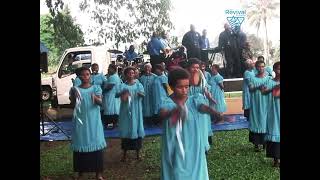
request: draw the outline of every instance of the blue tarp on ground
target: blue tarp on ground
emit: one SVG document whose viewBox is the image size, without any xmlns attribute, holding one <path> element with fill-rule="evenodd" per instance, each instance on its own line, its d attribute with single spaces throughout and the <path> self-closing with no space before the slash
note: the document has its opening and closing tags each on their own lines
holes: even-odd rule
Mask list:
<svg viewBox="0 0 320 180">
<path fill-rule="evenodd" d="M 248 121 L 247 123 L 245 116 L 244 118 L 242 114 L 239 114 L 235 115 L 227 115 L 225 116 L 231 118 L 235 118 L 235 122 L 225 122 L 221 124 L 217 125 L 212 124 L 213 132 L 217 131 L 232 130 L 243 129 L 248 128 Z M 57 128 L 56 128 L 52 122 L 45 122 L 44 125 L 45 133 L 47 132 L 54 127 L 55 127 L 54 129 L 50 131 L 47 135 L 43 136 L 41 135 L 42 131 L 41 132 L 42 125 L 40 121 L 40 140 L 47 141 L 64 140 L 68 140 L 68 138 L 62 131 Z M 71 130 L 72 124 L 71 120 L 66 120 L 62 122 L 56 122 L 59 127 L 70 137 L 71 135 Z M 155 126 L 146 126 L 145 128 L 145 132 L 146 136 L 159 135 L 162 133 L 162 128 Z M 118 138 L 119 137 L 119 133 L 118 129 L 114 129 L 112 130 L 106 130 L 104 131 L 105 135 L 106 138 L 110 137 L 114 138 Z"/>
</svg>

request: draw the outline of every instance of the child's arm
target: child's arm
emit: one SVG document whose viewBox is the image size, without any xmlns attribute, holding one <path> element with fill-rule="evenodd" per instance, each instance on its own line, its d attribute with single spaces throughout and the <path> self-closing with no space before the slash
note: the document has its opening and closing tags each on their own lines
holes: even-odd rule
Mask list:
<svg viewBox="0 0 320 180">
<path fill-rule="evenodd" d="M 221 83 L 218 84 L 222 91 L 223 89 L 224 91 L 224 86 L 222 81 Z"/>
<path fill-rule="evenodd" d="M 260 86 L 260 91 L 263 92 L 261 93 L 266 95 L 269 94 L 272 90 L 273 89 L 269 89 L 265 86 Z"/>
<path fill-rule="evenodd" d="M 102 97 L 99 95 L 92 94 L 93 102 L 95 104 L 102 105 Z"/>
<path fill-rule="evenodd" d="M 209 106 L 204 104 L 200 104 L 199 109 L 197 109 L 201 112 L 206 113 L 213 115 L 221 116 L 220 115 L 222 114 L 218 112 L 214 109 Z"/>
<path fill-rule="evenodd" d="M 137 92 L 137 95 L 141 97 L 144 97 L 146 95 L 142 92 Z"/>
<path fill-rule="evenodd" d="M 211 93 L 207 91 L 209 90 L 205 89 L 205 93 L 206 99 L 207 97 L 209 101 L 213 104 L 217 104 L 216 100 L 213 98 Z"/>
<path fill-rule="evenodd" d="M 159 114 L 161 120 L 167 119 L 167 118 L 172 116 L 173 114 L 178 113 L 179 108 L 175 108 L 171 110 L 169 110 L 161 108 Z"/>
<path fill-rule="evenodd" d="M 76 103 L 76 98 L 79 97 L 79 96 L 75 88 L 73 87 L 72 87 L 69 93 L 69 100 L 70 98 L 72 108 L 74 108 Z"/>
<path fill-rule="evenodd" d="M 110 91 L 115 85 L 116 84 L 106 84 L 105 83 L 104 88 L 106 91 Z"/>
<path fill-rule="evenodd" d="M 252 92 L 256 91 L 256 90 L 261 88 L 261 86 L 255 87 L 251 84 L 249 84 L 249 91 Z"/>
</svg>

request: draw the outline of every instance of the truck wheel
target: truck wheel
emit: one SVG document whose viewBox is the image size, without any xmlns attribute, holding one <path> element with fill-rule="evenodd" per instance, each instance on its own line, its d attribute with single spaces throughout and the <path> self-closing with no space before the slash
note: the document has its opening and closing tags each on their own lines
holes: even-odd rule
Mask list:
<svg viewBox="0 0 320 180">
<path fill-rule="evenodd" d="M 45 101 L 49 101 L 51 99 L 52 93 L 50 88 L 46 87 L 42 87 L 42 100 Z"/>
</svg>

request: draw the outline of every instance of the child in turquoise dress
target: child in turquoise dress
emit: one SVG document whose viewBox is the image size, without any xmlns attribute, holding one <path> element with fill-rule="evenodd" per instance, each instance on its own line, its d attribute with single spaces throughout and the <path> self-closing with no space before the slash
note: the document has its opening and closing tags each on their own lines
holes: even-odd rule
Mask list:
<svg viewBox="0 0 320 180">
<path fill-rule="evenodd" d="M 144 95 L 144 89 L 141 83 L 135 79 L 135 67 L 128 67 L 124 70 L 124 74 L 126 78 L 126 82 L 121 84 L 118 91 L 116 97 L 120 97 L 121 103 L 120 107 L 119 122 L 119 128 L 121 140 L 121 147 L 123 151 L 123 156 L 121 160 L 126 162 L 126 154 L 127 150 L 136 150 L 136 155 L 138 160 L 140 160 L 139 152 L 142 147 L 142 140 L 145 135 L 143 123 L 142 102 Z"/>
<path fill-rule="evenodd" d="M 79 72 L 80 72 L 81 85 L 72 87 L 70 91 L 70 99 L 72 104 L 75 105 L 73 118 L 72 121 L 73 125 L 72 127 L 71 144 L 71 148 L 73 151 L 73 159 L 74 171 L 79 173 L 79 178 L 81 178 L 84 172 L 96 172 L 96 179 L 103 179 L 102 175 L 103 169 L 103 151 L 107 146 L 104 135 L 103 126 L 101 121 L 100 112 L 100 106 L 102 103 L 102 97 L 101 99 L 102 92 L 101 87 L 90 83 L 90 71 L 87 67 L 82 67 Z"/>
</svg>

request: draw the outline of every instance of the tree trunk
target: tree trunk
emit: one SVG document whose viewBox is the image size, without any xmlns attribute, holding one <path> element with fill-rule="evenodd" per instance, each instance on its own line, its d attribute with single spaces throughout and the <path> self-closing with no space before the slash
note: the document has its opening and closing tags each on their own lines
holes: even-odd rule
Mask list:
<svg viewBox="0 0 320 180">
<path fill-rule="evenodd" d="M 265 53 L 266 64 L 269 65 L 270 65 L 269 50 L 268 40 L 267 25 L 267 21 L 266 17 L 262 20 L 264 20 L 265 31 L 265 35 L 264 46 L 265 46 L 264 48 L 265 52 L 264 55 Z"/>
</svg>

